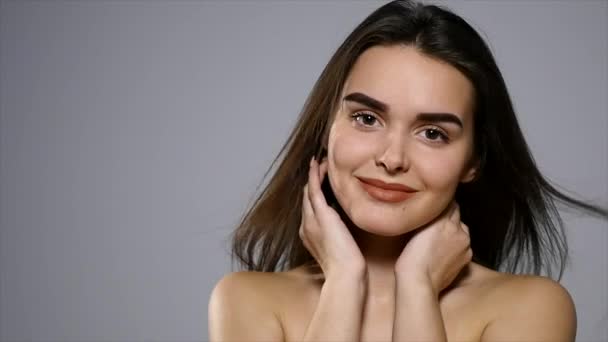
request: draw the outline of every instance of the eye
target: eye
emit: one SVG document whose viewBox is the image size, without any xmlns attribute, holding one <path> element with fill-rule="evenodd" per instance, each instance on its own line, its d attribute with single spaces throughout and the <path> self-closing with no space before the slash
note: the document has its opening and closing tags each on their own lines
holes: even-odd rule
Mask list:
<svg viewBox="0 0 608 342">
<path fill-rule="evenodd" d="M 352 119 L 357 122 L 357 124 L 368 127 L 370 127 L 374 126 L 374 124 L 378 122 L 378 119 L 372 114 L 368 112 L 358 112 L 351 115 Z"/>
<path fill-rule="evenodd" d="M 441 129 L 437 127 L 430 127 L 423 130 L 423 134 L 425 138 L 426 139 L 433 142 L 447 143 L 449 140 L 448 136 Z"/>
</svg>

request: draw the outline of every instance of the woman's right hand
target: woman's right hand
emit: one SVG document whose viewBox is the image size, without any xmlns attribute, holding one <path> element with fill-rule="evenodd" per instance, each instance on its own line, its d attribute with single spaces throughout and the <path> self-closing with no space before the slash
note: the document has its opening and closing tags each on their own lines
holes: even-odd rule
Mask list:
<svg viewBox="0 0 608 342">
<path fill-rule="evenodd" d="M 328 205 L 322 192 L 321 185 L 327 172 L 327 158 L 319 164 L 314 158 L 310 164 L 308 183 L 304 186 L 303 195 L 301 224 L 299 230 L 299 235 L 304 245 L 314 258 L 322 269 L 326 279 L 333 276 L 348 275 L 360 275 L 366 272 L 366 262 L 352 235 L 336 211 Z"/>
</svg>

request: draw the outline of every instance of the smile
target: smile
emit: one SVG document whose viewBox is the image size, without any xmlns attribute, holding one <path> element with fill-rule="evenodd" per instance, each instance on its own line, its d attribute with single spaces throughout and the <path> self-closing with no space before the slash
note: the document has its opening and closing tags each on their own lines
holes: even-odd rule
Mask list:
<svg viewBox="0 0 608 342">
<path fill-rule="evenodd" d="M 404 201 L 408 199 L 413 196 L 416 191 L 411 189 L 405 190 L 396 190 L 392 187 L 394 189 L 389 189 L 390 185 L 385 186 L 377 181 L 370 180 L 366 179 L 358 178 L 361 185 L 364 190 L 373 198 L 377 200 L 385 202 L 396 203 Z"/>
</svg>

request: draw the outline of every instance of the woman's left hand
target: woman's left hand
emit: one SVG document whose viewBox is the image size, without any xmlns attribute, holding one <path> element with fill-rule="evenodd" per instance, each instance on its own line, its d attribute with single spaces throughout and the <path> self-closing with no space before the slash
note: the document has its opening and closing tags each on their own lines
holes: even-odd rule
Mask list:
<svg viewBox="0 0 608 342">
<path fill-rule="evenodd" d="M 431 286 L 436 296 L 452 282 L 464 266 L 472 260 L 472 251 L 470 247 L 470 240 L 468 227 L 460 219 L 459 205 L 454 201 L 439 217 L 426 226 L 419 229 L 409 241 L 396 262 L 395 269 L 396 276 L 399 282 L 419 282 L 415 285 Z"/>
</svg>

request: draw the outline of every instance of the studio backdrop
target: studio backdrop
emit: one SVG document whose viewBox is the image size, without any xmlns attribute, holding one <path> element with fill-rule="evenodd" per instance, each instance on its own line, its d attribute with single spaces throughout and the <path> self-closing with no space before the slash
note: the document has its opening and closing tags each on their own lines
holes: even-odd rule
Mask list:
<svg viewBox="0 0 608 342">
<path fill-rule="evenodd" d="M 93 0 L 71 1 L 0 0 L 0 340 L 5 341 L 195 341 L 207 340 L 207 305 L 211 289 L 222 275 L 231 271 L 228 237 L 254 195 L 263 175 L 287 137 L 310 90 L 331 55 L 353 27 L 384 1 L 245 1 Z M 487 39 L 507 82 L 523 130 L 541 170 L 562 189 L 603 206 L 608 207 L 608 2 L 531 0 L 471 1 L 440 1 L 464 17 Z M 572 259 L 561 282 L 574 297 L 578 313 L 578 341 L 608 341 L 608 228 L 605 221 L 563 212 Z"/>
</svg>

